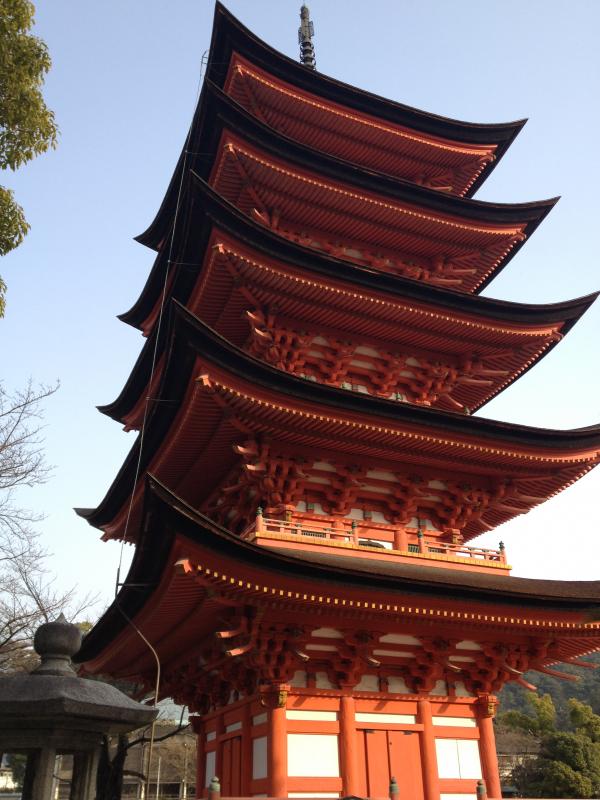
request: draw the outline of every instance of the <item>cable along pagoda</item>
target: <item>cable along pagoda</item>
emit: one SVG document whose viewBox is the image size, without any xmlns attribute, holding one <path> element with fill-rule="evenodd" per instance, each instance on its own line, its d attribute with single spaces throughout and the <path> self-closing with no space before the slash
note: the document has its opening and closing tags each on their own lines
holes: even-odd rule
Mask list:
<svg viewBox="0 0 600 800">
<path fill-rule="evenodd" d="M 595 467 L 600 455 L 600 427 L 555 432 L 470 416 L 557 345 L 597 296 L 548 305 L 517 304 L 477 296 L 533 232 L 555 201 L 501 205 L 471 199 L 524 124 L 476 125 L 437 117 L 360 91 L 315 72 L 305 6 L 301 42 L 307 63 L 298 65 L 261 42 L 217 2 L 206 78 L 187 142 L 158 215 L 139 241 L 156 250 L 155 263 L 138 301 L 121 318 L 148 338 L 119 398 L 100 409 L 129 429 L 144 430 L 98 508 L 77 510 L 105 537 L 135 544 L 134 560 L 117 599 L 87 636 L 80 654 L 83 670 L 155 684 L 155 661 L 127 618 L 151 641 L 161 661 L 161 694 L 189 706 L 198 739 L 198 796 L 214 774 L 220 776 L 224 796 L 387 796 L 390 776 L 397 777 L 402 800 L 474 798 L 477 780 L 484 779 L 489 797 L 501 797 L 492 723 L 499 688 L 530 670 L 561 677 L 560 664 L 590 665 L 578 658 L 600 647 L 600 626 L 586 621 L 600 602 L 600 583 L 513 579 L 505 552 L 469 545 L 470 540 L 546 500 Z"/>
</svg>

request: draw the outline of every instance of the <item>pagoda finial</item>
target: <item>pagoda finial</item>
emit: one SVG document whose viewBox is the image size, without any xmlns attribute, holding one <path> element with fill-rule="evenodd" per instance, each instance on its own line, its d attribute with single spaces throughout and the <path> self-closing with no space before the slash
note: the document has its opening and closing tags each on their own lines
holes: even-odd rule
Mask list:
<svg viewBox="0 0 600 800">
<path fill-rule="evenodd" d="M 300 48 L 300 57 L 301 63 L 311 69 L 316 70 L 316 62 L 314 46 L 312 40 L 314 33 L 314 27 L 313 23 L 310 19 L 310 10 L 304 2 L 300 10 L 300 15 L 301 23 L 298 32 L 298 37 Z"/>
</svg>

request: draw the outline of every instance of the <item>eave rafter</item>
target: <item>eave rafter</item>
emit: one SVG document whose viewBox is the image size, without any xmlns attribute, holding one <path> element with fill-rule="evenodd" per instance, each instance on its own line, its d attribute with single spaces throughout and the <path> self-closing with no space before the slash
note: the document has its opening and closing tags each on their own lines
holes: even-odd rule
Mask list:
<svg viewBox="0 0 600 800">
<path fill-rule="evenodd" d="M 354 112 L 301 91 L 281 81 L 276 80 L 236 54 L 233 58 L 224 87 L 227 94 L 273 128 L 317 150 L 321 150 L 344 160 L 434 189 L 464 196 L 489 164 L 495 160 L 496 144 L 468 145 L 427 135 Z"/>
<path fill-rule="evenodd" d="M 241 392 L 203 374 L 200 378 L 201 385 L 238 420 L 241 428 L 252 432 L 256 442 L 247 442 L 237 451 L 244 455 L 260 451 L 264 456 L 241 467 L 204 506 L 208 514 L 232 529 L 239 530 L 250 522 L 258 506 L 265 504 L 269 513 L 281 513 L 301 500 L 320 503 L 326 513 L 347 515 L 354 509 L 378 509 L 390 525 L 408 525 L 413 518 L 428 520 L 440 531 L 450 536 L 458 532 L 466 541 L 519 514 L 524 513 L 547 498 L 557 468 L 551 466 L 553 460 L 518 452 L 420 436 L 398 430 L 386 429 L 395 439 L 393 444 L 380 425 L 360 423 L 322 413 L 311 413 L 289 404 L 282 405 Z M 584 465 L 560 460 L 561 488 L 577 479 L 599 461 L 597 453 L 583 459 Z M 272 437 L 285 451 L 268 459 L 264 454 L 264 441 Z M 317 461 L 301 454 L 313 450 L 322 454 Z M 310 418 L 310 426 L 299 424 L 299 420 Z M 350 444 L 345 433 L 349 428 L 353 431 Z"/>
<path fill-rule="evenodd" d="M 497 392 L 497 387 L 506 383 L 511 370 L 494 368 L 494 361 L 515 355 L 508 350 L 481 355 L 473 351 L 466 355 L 445 358 L 433 355 L 425 356 L 408 347 L 403 351 L 380 349 L 365 345 L 360 338 L 351 339 L 310 327 L 300 321 L 281 319 L 256 304 L 247 314 L 251 329 L 251 338 L 248 349 L 251 354 L 287 372 L 331 385 L 402 401 L 469 412 L 469 408 L 454 395 L 465 388 L 488 393 Z"/>
<path fill-rule="evenodd" d="M 376 673 L 383 682 L 392 675 L 407 680 L 407 690 L 421 691 L 415 682 L 426 664 L 434 661 L 449 684 L 472 681 L 471 690 L 482 690 L 477 681 L 518 680 L 526 668 L 545 671 L 562 662 L 576 665 L 579 658 L 599 647 L 600 624 L 587 621 L 600 601 L 600 583 L 533 580 L 373 562 L 369 558 L 353 559 L 271 549 L 244 542 L 203 516 L 151 477 L 147 486 L 143 531 L 130 571 L 120 591 L 119 603 L 110 607 L 85 641 L 79 658 L 90 672 L 114 671 L 124 676 L 153 670 L 151 656 L 122 616 L 121 609 L 131 617 L 160 652 L 167 682 L 195 660 L 197 666 L 233 665 L 250 666 L 245 657 L 256 651 L 256 644 L 277 631 L 290 643 L 289 652 L 280 662 L 311 672 L 339 657 L 339 642 L 364 663 L 359 672 Z M 269 664 L 268 658 L 254 678 Z"/>
<path fill-rule="evenodd" d="M 250 219 L 217 196 L 203 181 L 196 179 L 191 188 L 192 203 L 202 205 L 207 215 L 188 243 L 174 267 L 169 293 L 238 346 L 243 345 L 249 334 L 246 312 L 261 309 L 269 312 L 276 308 L 281 316 L 301 320 L 343 340 L 358 336 L 376 349 L 404 352 L 406 346 L 424 359 L 460 360 L 497 354 L 497 361 L 491 368 L 510 373 L 505 380 L 498 379 L 490 390 L 467 383 L 454 398 L 472 412 L 539 360 L 567 332 L 593 301 L 596 295 L 546 306 L 513 304 L 436 289 L 384 273 L 368 271 L 288 242 Z M 124 400 L 138 383 L 149 360 L 141 356 L 129 380 L 124 398 L 102 409 L 106 413 L 135 427 L 135 422 L 128 417 L 132 399 Z M 160 286 L 154 274 L 144 299 L 146 320 L 154 318 L 161 299 L 148 303 Z M 147 330 L 143 315 L 138 315 L 138 325 Z M 451 401 L 440 407 L 455 408 Z"/>
<path fill-rule="evenodd" d="M 289 682 L 295 672 L 306 673 L 306 687 L 314 689 L 315 673 L 326 673 L 332 690 L 359 688 L 365 674 L 377 677 L 378 691 L 400 691 L 404 694 L 434 693 L 442 681 L 442 695 L 454 695 L 458 684 L 473 694 L 497 692 L 508 681 L 526 685 L 522 675 L 529 670 L 571 679 L 553 665 L 566 664 L 590 668 L 595 665 L 577 660 L 599 645 L 600 626 L 585 622 L 581 611 L 529 605 L 526 599 L 504 598 L 504 606 L 493 603 L 493 597 L 473 599 L 467 611 L 461 598 L 449 598 L 433 579 L 425 595 L 414 595 L 403 581 L 386 590 L 376 585 L 357 587 L 350 567 L 345 582 L 339 568 L 325 584 L 318 565 L 314 569 L 313 578 L 296 576 L 288 558 L 286 577 L 274 574 L 269 564 L 257 574 L 255 567 L 230 551 L 224 557 L 203 545 L 207 536 L 177 537 L 159 587 L 150 591 L 135 620 L 160 653 L 163 666 L 162 692 L 202 713 L 230 702 L 231 692 L 248 695 L 266 684 Z M 118 634 L 109 651 L 101 651 L 103 619 L 82 653 L 89 672 L 113 669 L 118 674 L 144 679 L 152 670 L 148 654 L 128 627 Z M 523 580 L 507 578 L 493 582 L 505 585 L 509 595 Z M 158 604 L 163 613 L 158 617 L 151 612 Z M 262 552 L 263 561 L 279 557 Z"/>
<path fill-rule="evenodd" d="M 303 133 L 312 123 L 319 131 L 331 126 L 336 133 L 342 126 L 335 123 L 335 115 L 343 115 L 343 128 L 350 128 L 364 148 L 385 140 L 385 146 L 395 153 L 395 167 L 402 157 L 415 150 L 419 159 L 444 162 L 444 155 L 458 151 L 462 154 L 457 167 L 472 150 L 480 157 L 488 158 L 490 153 L 496 157 L 479 170 L 464 175 L 468 185 L 466 191 L 469 196 L 481 185 L 524 125 L 525 120 L 500 124 L 475 124 L 444 118 L 379 97 L 304 67 L 273 49 L 246 28 L 217 2 L 207 73 L 207 78 L 226 91 L 235 93 L 234 81 L 243 80 L 246 88 L 252 80 L 254 90 L 260 93 L 260 107 L 276 105 L 280 112 L 290 114 L 293 105 L 300 105 L 296 115 L 304 120 Z M 370 169 L 378 169 L 372 151 L 366 156 L 345 149 L 345 157 L 356 158 L 366 157 Z M 311 140 L 313 146 L 327 151 L 329 143 L 328 138 L 324 141 Z M 277 120 L 271 116 L 270 124 L 277 128 Z M 333 152 L 338 152 L 339 144 L 332 142 Z M 386 161 L 380 165 L 385 169 L 389 166 Z M 247 72 L 240 74 L 239 67 Z"/>
<path fill-rule="evenodd" d="M 284 164 L 255 150 L 228 134 L 223 140 L 220 155 L 213 169 L 210 182 L 215 189 L 236 206 L 277 233 L 297 243 L 361 266 L 366 266 L 439 286 L 467 292 L 475 292 L 526 237 L 526 223 L 514 225 L 484 224 L 432 213 L 422 208 L 403 204 L 360 192 Z"/>
<path fill-rule="evenodd" d="M 363 511 L 370 518 L 374 509 L 390 525 L 402 527 L 432 523 L 436 532 L 429 534 L 453 540 L 478 529 L 492 529 L 494 521 L 507 512 L 514 515 L 527 512 L 532 504 L 542 502 L 546 497 L 524 494 L 519 480 L 496 476 L 480 476 L 467 470 L 450 475 L 443 468 L 399 465 L 338 454 L 334 451 L 321 451 L 318 457 L 312 456 L 310 448 L 286 445 L 280 441 L 253 438 L 233 447 L 240 458 L 230 474 L 202 505 L 203 513 L 234 532 L 242 532 L 252 523 L 260 506 L 268 516 L 279 516 L 303 503 L 303 508 L 318 505 L 322 512 L 335 518 L 348 518 L 352 512 Z"/>
<path fill-rule="evenodd" d="M 181 397 L 175 404 L 156 403 L 150 419 L 143 469 L 149 469 L 189 501 L 200 507 L 236 464 L 234 448 L 250 438 L 278 440 L 290 454 L 303 449 L 336 453 L 347 464 L 414 474 L 429 470 L 432 479 L 441 479 L 440 470 L 452 481 L 453 472 L 465 477 L 465 483 L 479 488 L 478 474 L 500 482 L 486 487 L 492 494 L 463 500 L 464 511 L 459 511 L 461 503 L 455 498 L 454 519 L 458 513 L 466 540 L 508 519 L 566 487 L 594 466 L 599 457 L 600 441 L 594 430 L 552 433 L 444 413 L 351 393 L 295 378 L 261 364 L 225 342 L 179 306 L 174 319 L 179 333 L 161 382 Z M 85 515 L 111 537 L 123 538 L 123 525 L 127 516 L 125 498 L 119 501 L 136 457 L 134 448 L 100 509 Z M 139 483 L 128 538 L 137 538 L 141 498 Z M 515 489 L 508 492 L 495 488 L 508 478 Z M 480 514 L 482 507 L 492 501 L 493 507 Z M 446 527 L 452 527 L 452 514 L 446 518 Z M 215 432 L 220 424 L 222 432 L 217 442 Z M 573 437 L 567 448 L 560 441 Z"/>
<path fill-rule="evenodd" d="M 323 628 L 318 624 L 280 622 L 277 605 L 268 600 L 260 604 L 223 608 L 224 630 L 208 637 L 189 653 L 174 659 L 167 666 L 163 693 L 199 713 L 206 713 L 242 695 L 254 693 L 269 685 L 291 682 L 296 673 L 305 674 L 306 688 L 315 690 L 317 673 L 327 675 L 332 690 L 359 689 L 365 675 L 376 677 L 378 692 L 398 692 L 415 697 L 422 693 L 435 694 L 441 682 L 443 696 L 455 697 L 459 685 L 472 695 L 495 694 L 507 683 L 513 682 L 535 690 L 523 677 L 524 673 L 533 671 L 567 680 L 577 680 L 576 676 L 548 667 L 557 662 L 573 665 L 573 659 L 556 658 L 561 649 L 559 642 L 548 633 L 535 635 L 518 642 L 503 641 L 502 633 L 496 634 L 500 639 L 485 640 L 489 634 L 473 626 L 466 641 L 448 623 L 443 636 L 428 631 L 426 626 L 408 623 L 400 636 L 387 633 L 389 624 L 373 615 L 373 621 L 380 629 L 362 628 L 359 619 L 349 626 L 351 613 L 330 614 L 330 619 L 338 616 L 338 628 Z M 201 566 L 182 559 L 176 566 L 201 587 L 215 591 L 215 584 Z M 581 661 L 574 664 L 582 668 L 596 668 L 596 664 Z M 394 637 L 403 641 L 394 644 Z"/>
<path fill-rule="evenodd" d="M 378 176 L 357 167 L 349 172 L 347 163 L 310 149 L 275 132 L 228 98 L 209 79 L 204 86 L 200 103 L 194 117 L 189 145 L 181 157 L 165 198 L 152 225 L 137 240 L 158 250 L 171 234 L 177 189 L 183 177 L 185 187 L 190 170 L 206 181 L 220 150 L 223 133 L 228 131 L 274 157 L 337 183 L 347 183 L 350 179 L 360 195 L 365 192 L 422 207 L 434 213 L 487 223 L 526 225 L 526 235 L 530 235 L 557 200 L 520 204 L 495 204 L 461 199 L 386 176 Z M 451 288 L 474 267 L 468 264 L 454 267 L 439 260 L 431 266 L 426 258 L 411 257 L 395 244 L 391 250 L 378 240 L 375 247 L 365 249 L 366 265 L 377 270 L 377 262 L 390 256 L 404 256 L 402 263 L 408 277 L 418 278 L 423 270 L 430 272 L 429 283 L 447 281 L 444 285 Z M 519 243 L 486 280 L 490 280 L 518 249 Z M 324 246 L 337 247 L 339 243 L 323 237 Z M 173 247 L 176 252 L 186 245 L 178 238 Z M 448 275 L 438 274 L 442 267 Z M 277 208 L 269 210 L 276 216 Z"/>
</svg>

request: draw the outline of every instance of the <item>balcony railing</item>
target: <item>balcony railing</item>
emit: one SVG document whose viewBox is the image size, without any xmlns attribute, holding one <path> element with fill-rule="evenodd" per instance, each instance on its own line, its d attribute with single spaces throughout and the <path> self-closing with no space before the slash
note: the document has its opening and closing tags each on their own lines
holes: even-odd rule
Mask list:
<svg viewBox="0 0 600 800">
<path fill-rule="evenodd" d="M 421 532 L 414 529 L 395 528 L 369 523 L 362 524 L 345 520 L 339 520 L 332 524 L 329 519 L 322 522 L 312 519 L 284 520 L 266 517 L 259 513 L 255 520 L 242 534 L 242 538 L 249 540 L 260 539 L 291 539 L 297 537 L 318 544 L 333 546 L 368 549 L 372 552 L 379 550 L 383 553 L 401 556 L 428 558 L 432 560 L 455 561 L 482 567 L 507 567 L 506 553 L 503 544 L 497 549 L 470 546 L 442 541 L 436 538 L 428 538 Z"/>
</svg>

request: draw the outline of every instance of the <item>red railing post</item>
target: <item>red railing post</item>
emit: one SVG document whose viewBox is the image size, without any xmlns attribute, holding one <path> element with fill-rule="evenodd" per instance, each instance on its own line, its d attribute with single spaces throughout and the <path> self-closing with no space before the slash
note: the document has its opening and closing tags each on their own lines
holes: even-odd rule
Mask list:
<svg viewBox="0 0 600 800">
<path fill-rule="evenodd" d="M 504 542 L 500 540 L 499 544 L 499 548 L 500 562 L 504 564 L 508 563 L 507 562 L 505 548 Z"/>
<path fill-rule="evenodd" d="M 256 519 L 255 528 L 256 534 L 263 533 L 264 531 L 264 526 L 263 511 L 261 507 L 259 506 L 256 513 Z"/>
</svg>

